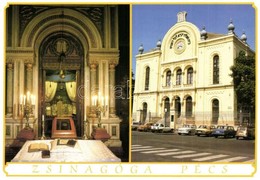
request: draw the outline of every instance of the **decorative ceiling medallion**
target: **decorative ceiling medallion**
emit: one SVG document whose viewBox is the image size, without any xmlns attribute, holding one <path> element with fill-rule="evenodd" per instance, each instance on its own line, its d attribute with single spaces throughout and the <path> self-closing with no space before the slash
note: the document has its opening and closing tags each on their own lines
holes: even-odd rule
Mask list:
<svg viewBox="0 0 260 180">
<path fill-rule="evenodd" d="M 176 54 L 180 54 L 184 52 L 186 48 L 186 43 L 184 39 L 181 38 L 177 40 L 174 45 L 174 51 Z"/>
</svg>

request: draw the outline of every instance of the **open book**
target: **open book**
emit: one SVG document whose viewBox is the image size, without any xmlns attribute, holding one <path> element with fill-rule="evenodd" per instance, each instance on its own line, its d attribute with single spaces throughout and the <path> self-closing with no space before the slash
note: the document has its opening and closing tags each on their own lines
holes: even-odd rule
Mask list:
<svg viewBox="0 0 260 180">
<path fill-rule="evenodd" d="M 49 146 L 47 144 L 43 143 L 34 143 L 30 144 L 28 148 L 28 152 L 37 152 L 38 151 L 49 150 Z"/>
</svg>

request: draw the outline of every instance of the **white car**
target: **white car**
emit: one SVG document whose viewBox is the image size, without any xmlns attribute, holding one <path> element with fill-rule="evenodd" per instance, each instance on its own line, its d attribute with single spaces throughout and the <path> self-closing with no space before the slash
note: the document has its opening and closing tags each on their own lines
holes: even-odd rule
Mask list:
<svg viewBox="0 0 260 180">
<path fill-rule="evenodd" d="M 162 132 L 163 128 L 164 128 L 164 124 L 160 123 L 157 123 L 152 126 L 151 127 L 151 132 Z"/>
<path fill-rule="evenodd" d="M 151 127 L 151 132 L 160 132 L 160 133 L 164 132 L 165 133 L 170 132 L 174 132 L 173 128 L 169 127 L 165 127 L 164 124 L 161 123 L 157 123 L 152 126 Z"/>
<path fill-rule="evenodd" d="M 186 124 L 184 125 L 180 128 L 178 128 L 178 132 L 176 132 L 180 135 L 184 134 L 189 135 L 194 135 L 196 130 L 196 125 L 192 125 Z"/>
</svg>

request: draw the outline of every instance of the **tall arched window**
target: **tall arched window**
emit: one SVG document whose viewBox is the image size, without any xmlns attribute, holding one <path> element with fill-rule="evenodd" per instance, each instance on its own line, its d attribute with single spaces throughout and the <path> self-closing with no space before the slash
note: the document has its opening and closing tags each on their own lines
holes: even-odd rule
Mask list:
<svg viewBox="0 0 260 180">
<path fill-rule="evenodd" d="M 171 71 L 170 70 L 166 72 L 166 86 L 169 87 L 171 86 Z"/>
<path fill-rule="evenodd" d="M 175 107 L 176 117 L 180 117 L 181 113 L 181 106 L 180 97 L 177 97 L 175 100 Z"/>
<path fill-rule="evenodd" d="M 212 124 L 218 124 L 219 112 L 219 101 L 216 99 L 215 98 L 212 102 Z"/>
<path fill-rule="evenodd" d="M 147 102 L 143 103 L 143 119 L 141 120 L 142 122 L 142 124 L 144 124 L 147 117 L 147 103 L 145 103 Z"/>
<path fill-rule="evenodd" d="M 192 115 L 192 97 L 190 96 L 186 98 L 186 117 L 191 117 Z"/>
<path fill-rule="evenodd" d="M 150 71 L 150 67 L 148 67 L 146 68 L 145 77 L 145 90 L 149 90 L 149 81 Z"/>
<path fill-rule="evenodd" d="M 193 69 L 191 66 L 187 71 L 187 84 L 193 84 Z"/>
<path fill-rule="evenodd" d="M 213 62 L 213 84 L 219 84 L 219 57 L 217 54 L 215 57 L 214 55 Z"/>
<path fill-rule="evenodd" d="M 182 77 L 182 70 L 180 69 L 178 69 L 176 75 L 176 85 L 181 85 Z"/>
</svg>

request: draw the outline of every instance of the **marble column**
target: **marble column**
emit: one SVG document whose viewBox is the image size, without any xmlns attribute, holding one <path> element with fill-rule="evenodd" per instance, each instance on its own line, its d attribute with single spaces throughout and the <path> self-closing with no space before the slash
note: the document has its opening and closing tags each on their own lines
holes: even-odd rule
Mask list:
<svg viewBox="0 0 260 180">
<path fill-rule="evenodd" d="M 32 92 L 32 80 L 33 70 L 32 65 L 33 64 L 30 63 L 26 64 L 26 90 Z"/>
<path fill-rule="evenodd" d="M 97 64 L 93 64 L 95 63 L 91 64 L 90 65 L 90 79 L 91 95 L 90 101 L 91 103 L 91 114 L 95 116 L 95 112 L 94 105 L 92 99 L 93 95 L 94 96 L 96 92 L 96 86 L 97 88 L 96 82 L 97 76 L 96 78 L 97 74 Z"/>
<path fill-rule="evenodd" d="M 109 102 L 109 112 L 110 116 L 113 116 L 111 117 L 115 116 L 115 64 L 109 64 L 109 88 L 110 86 L 109 91 L 109 97 L 110 95 Z"/>
<path fill-rule="evenodd" d="M 13 110 L 13 65 L 12 63 L 8 63 L 7 66 L 7 99 L 6 97 L 7 103 L 7 115 L 11 115 Z"/>
</svg>

